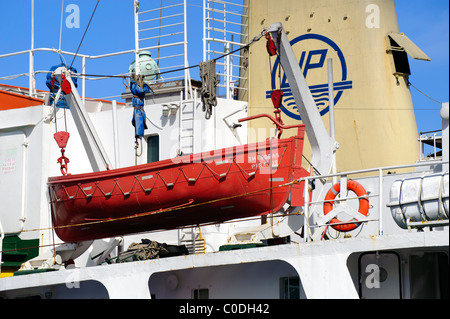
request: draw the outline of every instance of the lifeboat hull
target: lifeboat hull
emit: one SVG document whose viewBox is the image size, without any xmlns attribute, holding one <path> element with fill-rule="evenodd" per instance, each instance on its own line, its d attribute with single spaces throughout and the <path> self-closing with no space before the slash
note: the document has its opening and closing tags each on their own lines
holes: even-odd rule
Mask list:
<svg viewBox="0 0 450 319">
<path fill-rule="evenodd" d="M 264 142 L 223 149 L 130 167 L 106 171 L 49 178 L 48 183 L 53 223 L 56 233 L 61 240 L 68 242 L 84 241 L 155 230 L 171 229 L 183 226 L 210 223 L 218 223 L 233 219 L 262 215 L 278 211 L 286 202 L 293 189 L 297 198 L 303 194 L 302 185 L 297 184 L 293 185 L 292 180 L 309 175 L 301 166 L 303 146 L 303 130 L 299 130 L 299 135 L 286 139 L 272 139 Z"/>
</svg>

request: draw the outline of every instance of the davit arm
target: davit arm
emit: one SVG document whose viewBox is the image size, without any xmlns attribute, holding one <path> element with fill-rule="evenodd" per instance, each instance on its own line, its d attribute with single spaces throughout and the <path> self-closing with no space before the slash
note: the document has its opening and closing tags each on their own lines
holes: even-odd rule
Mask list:
<svg viewBox="0 0 450 319">
<path fill-rule="evenodd" d="M 290 86 L 293 96 L 298 107 L 298 111 L 305 126 L 305 131 L 308 137 L 312 150 L 312 155 L 311 164 L 317 172 L 323 175 L 329 174 L 332 167 L 333 153 L 336 149 L 336 142 L 329 136 L 310 91 L 288 39 L 284 31 L 281 23 L 276 23 L 271 25 L 267 31 L 271 36 L 279 53 L 279 58 Z"/>
<path fill-rule="evenodd" d="M 111 165 L 105 150 L 100 140 L 87 112 L 71 78 L 68 70 L 64 67 L 59 67 L 54 72 L 61 84 L 66 80 L 69 85 L 65 84 L 66 89 L 65 96 L 67 103 L 85 148 L 93 170 L 98 171 L 109 169 Z M 59 96 L 60 92 L 58 92 L 57 99 Z M 63 90 L 63 85 L 60 86 Z"/>
</svg>

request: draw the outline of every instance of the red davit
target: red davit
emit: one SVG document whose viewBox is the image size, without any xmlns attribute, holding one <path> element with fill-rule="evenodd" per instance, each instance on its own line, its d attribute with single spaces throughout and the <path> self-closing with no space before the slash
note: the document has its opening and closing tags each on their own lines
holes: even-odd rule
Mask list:
<svg viewBox="0 0 450 319">
<path fill-rule="evenodd" d="M 303 203 L 303 183 L 292 183 L 296 179 L 309 175 L 301 166 L 304 137 L 304 126 L 299 126 L 297 136 L 285 139 L 269 139 L 262 142 L 179 157 L 172 159 L 130 167 L 99 172 L 48 178 L 48 183 L 51 205 L 53 224 L 58 237 L 67 242 L 83 241 L 154 230 L 170 229 L 182 226 L 221 222 L 233 219 L 267 214 L 278 211 L 287 201 L 292 191 L 292 199 L 297 205 Z"/>
</svg>

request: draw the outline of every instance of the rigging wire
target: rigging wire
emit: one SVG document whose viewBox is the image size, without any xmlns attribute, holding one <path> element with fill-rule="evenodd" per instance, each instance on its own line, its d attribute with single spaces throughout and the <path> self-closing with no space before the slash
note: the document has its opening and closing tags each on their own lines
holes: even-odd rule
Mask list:
<svg viewBox="0 0 450 319">
<path fill-rule="evenodd" d="M 69 69 L 72 68 L 74 62 L 77 56 L 79 50 L 82 44 L 89 27 L 95 13 L 97 8 L 100 1 L 101 0 L 97 0 L 97 2 L 93 12 L 91 16 L 89 21 L 82 38 L 80 42 L 76 52 L 74 56 L 71 64 L 69 68 Z"/>
<path fill-rule="evenodd" d="M 245 45 L 238 48 L 238 49 L 231 51 L 213 59 L 212 60 L 216 61 L 224 58 L 230 55 L 242 50 L 247 49 L 256 42 L 260 40 L 265 33 L 266 31 L 267 30 L 263 30 L 260 34 L 261 35 L 255 36 L 252 40 L 252 41 Z M 75 73 L 77 74 L 73 74 L 73 76 L 78 77 L 86 76 L 87 77 L 94 77 L 115 78 L 129 78 L 132 76 L 127 74 L 121 75 L 109 75 L 91 74 L 87 74 Z M 154 74 L 158 76 L 166 74 L 171 73 L 188 70 L 189 69 L 195 68 L 200 66 L 200 64 L 196 64 L 196 65 L 189 66 L 157 73 Z"/>
<path fill-rule="evenodd" d="M 430 96 L 423 92 L 415 86 L 408 80 L 407 85 L 410 86 L 411 86 L 426 97 L 436 104 L 440 106 L 442 105 L 442 102 L 440 102 L 430 97 Z"/>
<path fill-rule="evenodd" d="M 98 220 L 85 222 L 76 224 L 57 226 L 52 226 L 44 228 L 25 229 L 21 232 L 31 232 L 49 230 L 61 229 L 106 223 L 114 222 L 139 218 L 151 215 L 156 215 L 175 211 L 179 211 L 184 209 L 197 207 L 214 203 L 247 196 L 252 194 L 263 193 L 272 190 L 297 184 L 305 181 L 304 177 L 296 180 L 278 185 L 265 188 L 237 195 L 221 198 L 199 203 L 194 203 L 187 206 L 169 208 L 161 210 L 154 211 L 138 214 L 108 219 L 106 220 Z M 317 205 L 332 201 L 334 200 L 323 200 L 309 203 L 313 205 Z M 190 228 L 194 226 L 174 227 L 174 229 Z M 347 200 L 358 200 L 362 197 L 351 197 Z M 203 223 L 202 225 L 210 225 L 217 224 L 217 222 Z M 243 219 L 246 220 L 254 219 L 256 220 L 260 218 L 260 216 Z M 283 216 L 295 215 L 298 213 L 284 213 Z M 368 195 L 363 198 L 376 197 L 379 195 Z M 162 229 L 160 230 L 148 231 L 150 232 L 166 231 Z M 222 223 L 231 223 L 233 220 L 221 222 Z M 6 236 L 13 233 L 5 232 Z"/>
<path fill-rule="evenodd" d="M 198 225 L 183 226 L 165 229 L 160 229 L 145 231 L 145 233 L 153 234 L 155 233 L 164 232 L 168 230 L 185 229 L 196 228 L 199 226 L 207 226 L 216 225 L 218 222 L 209 222 Z M 7 249 L 0 251 L 2 253 L 7 253 L 9 252 L 26 250 L 36 248 L 51 247 L 66 244 L 65 242 L 59 242 L 47 244 L 36 246 L 19 248 Z M 49 230 L 53 230 L 57 228 L 79 227 L 80 226 L 98 223 L 98 221 L 93 222 L 88 222 L 81 224 L 54 227 L 42 228 L 25 230 L 22 232 L 29 232 Z M 252 216 L 254 217 L 249 217 L 238 220 L 237 222 L 257 221 L 261 219 L 261 216 Z M 298 213 L 284 213 L 280 215 L 273 216 L 277 218 L 298 215 Z M 235 223 L 236 219 L 220 222 L 223 224 Z M 361 228 L 369 221 L 361 221 Z M 114 218 L 113 220 L 103 221 L 101 222 L 112 222 L 116 221 Z M 131 216 L 126 219 L 132 219 L 138 216 Z M 303 238 L 303 235 L 296 233 L 298 235 Z M 322 202 L 318 202 L 316 203 L 310 203 L 313 204 L 318 204 Z M 356 236 L 358 236 L 361 231 L 361 229 Z M 11 234 L 13 233 L 5 233 L 5 235 Z M 358 197 L 350 199 L 359 199 Z M 378 195 L 374 195 L 371 197 L 375 197 Z M 331 224 L 326 227 L 332 226 Z M 327 230 L 323 231 L 328 233 Z"/>
<path fill-rule="evenodd" d="M 136 215 L 132 215 L 114 218 L 103 220 L 90 221 L 76 224 L 57 226 L 52 226 L 45 228 L 39 228 L 24 230 L 21 232 L 30 232 L 48 230 L 60 229 L 90 225 L 113 222 L 118 221 L 139 218 L 151 215 L 155 215 L 169 212 L 174 211 L 178 211 L 183 209 L 197 207 L 214 203 L 227 200 L 243 197 L 250 195 L 269 191 L 272 189 L 276 189 L 293 185 L 305 180 L 301 177 L 300 179 L 274 186 L 245 193 L 231 196 L 198 203 L 191 204 L 187 206 L 168 208 L 166 209 L 148 212 Z M 259 216 L 255 217 L 259 219 Z"/>
<path fill-rule="evenodd" d="M 272 186 L 268 188 L 229 197 L 193 204 L 186 206 L 166 209 L 159 211 L 149 212 L 144 214 L 121 217 L 107 220 L 97 221 L 92 221 L 76 224 L 60 226 L 52 226 L 45 228 L 26 229 L 21 232 L 30 232 L 50 230 L 83 226 L 88 225 L 118 221 L 128 219 L 132 219 L 145 216 L 147 215 L 158 214 L 204 205 L 223 200 L 245 196 L 251 194 L 262 192 L 288 186 L 299 183 L 304 182 L 304 178 L 300 178 L 277 186 Z M 46 247 L 63 244 L 65 243 L 52 243 L 47 245 L 42 245 L 34 247 L 16 248 L 9 250 L 3 250 L 2 253 L 36 248 Z M 260 220 L 261 216 L 256 216 L 252 217 L 243 218 L 242 221 Z M 188 229 L 199 226 L 197 225 L 193 226 L 187 226 L 175 227 L 171 229 Z M 146 233 L 153 233 L 162 232 L 170 229 L 158 229 L 156 230 L 146 231 Z M 298 215 L 298 213 L 284 213 L 280 216 L 273 216 L 276 217 Z M 311 202 L 310 204 L 316 205 L 328 202 L 328 200 L 322 200 L 324 201 Z M 217 224 L 217 222 L 202 223 L 201 226 L 205 226 Z M 235 218 L 234 220 L 224 221 L 220 224 L 224 224 L 236 222 Z M 347 198 L 353 200 L 359 200 L 360 197 L 355 197 L 353 198 Z M 375 197 L 379 195 L 370 195 L 367 197 Z M 3 234 L 11 234 L 7 232 Z"/>
</svg>

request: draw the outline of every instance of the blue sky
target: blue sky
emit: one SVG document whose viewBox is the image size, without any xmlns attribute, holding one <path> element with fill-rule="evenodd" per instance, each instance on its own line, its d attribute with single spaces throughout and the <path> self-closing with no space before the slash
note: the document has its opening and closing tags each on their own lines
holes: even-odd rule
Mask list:
<svg viewBox="0 0 450 319">
<path fill-rule="evenodd" d="M 449 102 L 449 0 L 435 0 L 423 1 L 415 0 L 411 1 L 403 0 L 397 0 L 396 3 L 400 31 L 404 33 L 431 58 L 431 62 L 416 60 L 409 58 L 411 71 L 410 82 L 427 95 L 440 102 Z M 439 129 L 441 128 L 441 119 L 439 115 L 440 106 L 435 103 L 412 87 L 411 92 L 413 100 L 419 132 L 424 132 Z"/>
<path fill-rule="evenodd" d="M 421 91 L 439 102 L 449 101 L 449 0 L 396 0 L 397 13 L 401 32 L 403 32 L 431 58 L 431 62 L 417 61 L 410 58 L 411 75 L 410 82 Z M 134 45 L 132 0 L 101 0 L 79 52 L 85 54 L 96 55 L 132 49 Z M 30 48 L 30 8 L 31 0 L 0 0 L 0 55 L 16 51 L 26 50 Z M 35 0 L 35 48 L 59 48 L 59 41 L 61 10 L 61 0 Z M 93 0 L 64 0 L 65 9 L 69 4 L 77 4 L 80 9 L 80 28 L 67 28 L 64 21 L 71 14 L 64 11 L 61 48 L 75 53 L 79 44 L 97 1 Z M 411 88 L 412 97 L 419 131 L 429 131 L 441 128 L 441 122 L 439 114 L 440 106 L 415 89 Z M 201 10 L 202 0 L 189 0 L 188 17 L 199 23 L 189 23 L 189 65 L 196 65 L 202 60 L 202 37 Z M 115 74 L 126 73 L 133 56 L 129 55 L 87 62 L 87 74 Z M 124 90 L 124 86 L 119 78 L 100 81 L 91 81 L 87 83 L 86 95 L 90 97 L 105 97 L 121 94 Z M 28 72 L 28 55 L 0 59 L 0 77 Z M 51 53 L 36 53 L 35 70 L 48 70 L 51 66 L 60 63 L 58 55 Z M 28 87 L 28 79 L 24 77 L 11 81 L 0 80 L 1 83 Z M 45 75 L 38 75 L 37 89 L 45 89 Z M 81 58 L 76 58 L 74 66 L 81 70 Z M 198 69 L 191 70 L 192 78 L 198 79 Z M 68 65 L 72 62 L 72 57 L 65 56 Z M 140 0 L 143 4 L 149 0 Z M 172 1 L 165 1 L 167 6 Z M 150 0 L 155 3 L 160 3 L 156 0 Z"/>
</svg>

